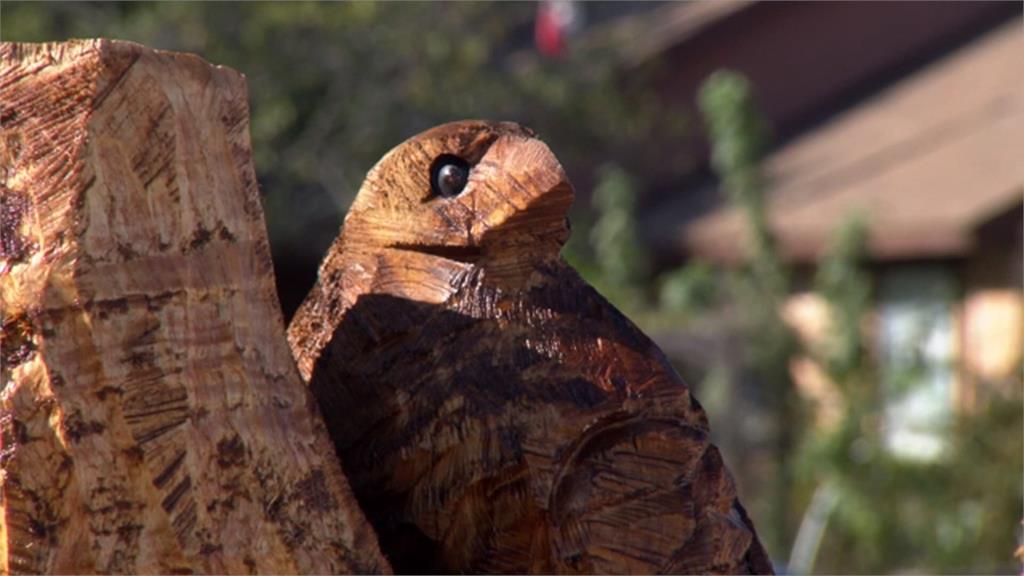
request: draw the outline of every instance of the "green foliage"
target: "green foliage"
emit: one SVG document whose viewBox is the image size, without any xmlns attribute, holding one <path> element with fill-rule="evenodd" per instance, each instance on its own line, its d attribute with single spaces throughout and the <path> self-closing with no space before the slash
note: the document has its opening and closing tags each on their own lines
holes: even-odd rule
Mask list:
<svg viewBox="0 0 1024 576">
<path fill-rule="evenodd" d="M 704 121 L 712 140 L 712 165 L 721 181 L 729 202 L 743 214 L 750 242 L 747 258 L 743 268 L 731 274 L 728 284 L 731 300 L 739 313 L 747 358 L 745 368 L 753 374 L 765 397 L 773 425 L 770 433 L 775 468 L 768 492 L 769 521 L 761 524 L 767 545 L 777 556 L 792 536 L 791 515 L 789 511 L 791 476 L 790 458 L 802 430 L 800 418 L 801 405 L 790 377 L 789 364 L 797 349 L 797 340 L 779 313 L 789 291 L 789 272 L 783 263 L 768 225 L 760 163 L 766 147 L 768 132 L 755 105 L 752 88 L 745 77 L 736 72 L 718 71 L 711 75 L 699 89 L 699 102 Z"/>
<path fill-rule="evenodd" d="M 660 284 L 658 304 L 662 310 L 679 314 L 685 316 L 692 316 L 701 312 L 709 310 L 716 304 L 718 293 L 718 279 L 714 271 L 708 264 L 701 262 L 694 262 L 663 275 Z"/>
<path fill-rule="evenodd" d="M 901 569 L 966 573 L 1005 573 L 1013 569 L 1012 551 L 1023 502 L 1019 477 L 1024 449 L 1020 433 L 1023 422 L 1019 398 L 995 400 L 979 413 L 963 417 L 952 437 L 951 458 L 932 463 L 905 462 L 890 455 L 873 439 L 877 424 L 870 414 L 858 419 L 848 418 L 836 433 L 815 436 L 803 455 L 806 474 L 838 485 L 839 499 L 815 566 L 816 573 L 847 572 L 876 573 Z"/>
<path fill-rule="evenodd" d="M 864 220 L 859 217 L 852 217 L 844 222 L 835 235 L 829 250 L 819 262 L 816 278 L 816 290 L 825 300 L 829 309 L 831 326 L 822 347 L 816 354 L 832 380 L 838 384 L 843 385 L 854 380 L 857 372 L 866 362 L 861 324 L 870 308 L 871 300 L 871 283 L 869 275 L 864 267 L 866 234 Z"/>
<path fill-rule="evenodd" d="M 745 216 L 750 240 L 750 252 L 747 266 L 749 285 L 739 288 L 751 293 L 742 297 L 761 301 L 760 309 L 769 309 L 788 293 L 788 272 L 783 265 L 768 226 L 760 167 L 760 161 L 767 147 L 768 130 L 755 104 L 752 87 L 744 75 L 728 70 L 721 70 L 712 74 L 702 85 L 699 92 L 699 105 L 712 142 L 712 166 L 721 179 L 723 187 L 730 200 Z M 780 333 L 773 336 L 785 336 Z"/>
<path fill-rule="evenodd" d="M 755 105 L 753 92 L 748 80 L 739 73 L 724 70 L 713 73 L 700 88 L 699 101 L 704 120 L 712 140 L 712 164 L 730 201 L 745 216 L 747 232 L 751 241 L 746 265 L 732 285 L 744 315 L 749 321 L 755 365 L 776 372 L 794 350 L 795 341 L 778 312 L 789 290 L 789 272 L 783 263 L 768 225 L 760 166 L 760 161 L 766 148 L 768 131 Z M 785 385 L 779 392 L 785 394 Z"/>
<path fill-rule="evenodd" d="M 781 375 L 787 372 L 788 359 L 795 350 L 795 340 L 778 312 L 789 291 L 789 273 L 782 261 L 767 223 L 764 193 L 760 175 L 760 161 L 766 146 L 767 131 L 756 108 L 751 86 L 744 76 L 730 71 L 718 71 L 711 75 L 700 88 L 699 101 L 704 120 L 712 139 L 712 162 L 730 202 L 744 214 L 747 231 L 753 239 L 744 268 L 733 278 L 732 287 L 736 302 L 741 309 L 752 342 L 753 364 L 768 373 Z M 789 384 L 783 384 L 777 392 L 788 395 Z"/>
<path fill-rule="evenodd" d="M 598 182 L 593 192 L 592 200 L 597 218 L 590 232 L 590 239 L 603 279 L 608 283 L 625 288 L 633 287 L 645 279 L 649 272 L 649 266 L 636 228 L 635 207 L 636 199 L 634 182 L 624 170 L 614 165 L 607 165 L 600 168 Z"/>
<path fill-rule="evenodd" d="M 632 177 L 618 165 L 608 164 L 599 168 L 597 182 L 591 197 L 592 212 L 582 214 L 573 223 L 573 233 L 563 251 L 563 256 L 583 277 L 616 306 L 632 315 L 642 315 L 648 311 L 650 303 L 646 295 L 645 285 L 649 282 L 650 271 L 647 251 L 640 239 L 636 223 L 636 186 Z"/>
<path fill-rule="evenodd" d="M 723 181 L 734 202 L 744 206 L 751 204 L 752 213 L 759 211 L 762 198 L 760 192 L 759 164 L 767 146 L 767 128 L 755 106 L 752 87 L 746 77 L 734 71 L 721 70 L 712 74 L 701 86 L 698 97 L 701 110 L 712 141 L 712 165 Z"/>
</svg>

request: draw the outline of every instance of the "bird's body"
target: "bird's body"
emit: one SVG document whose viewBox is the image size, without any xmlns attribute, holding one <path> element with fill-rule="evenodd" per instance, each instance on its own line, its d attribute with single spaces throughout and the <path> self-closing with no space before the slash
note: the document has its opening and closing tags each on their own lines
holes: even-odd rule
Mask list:
<svg viewBox="0 0 1024 576">
<path fill-rule="evenodd" d="M 552 152 L 529 131 L 510 123 L 463 122 L 435 128 L 398 146 L 371 171 L 320 271 L 320 279 L 289 328 L 289 339 L 301 370 L 316 396 L 357 497 L 397 572 L 633 573 L 769 572 L 772 567 L 741 505 L 717 449 L 709 443 L 707 417 L 657 347 L 559 258 L 558 251 L 568 234 L 565 218 L 573 192 Z M 465 163 L 468 178 L 437 182 L 461 166 Z"/>
</svg>

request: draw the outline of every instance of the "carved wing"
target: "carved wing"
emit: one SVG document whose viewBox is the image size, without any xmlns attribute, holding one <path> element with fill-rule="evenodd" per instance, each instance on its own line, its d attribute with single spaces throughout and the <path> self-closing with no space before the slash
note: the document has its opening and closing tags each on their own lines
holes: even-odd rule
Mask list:
<svg viewBox="0 0 1024 576">
<path fill-rule="evenodd" d="M 358 296 L 335 329 L 311 372 L 311 383 L 355 491 L 396 571 L 549 572 L 771 572 L 771 566 L 736 496 L 734 485 L 717 450 L 708 443 L 705 414 L 659 351 L 644 335 L 567 267 L 558 266 L 536 288 L 509 297 L 489 287 L 470 275 L 443 306 L 378 294 Z"/>
</svg>

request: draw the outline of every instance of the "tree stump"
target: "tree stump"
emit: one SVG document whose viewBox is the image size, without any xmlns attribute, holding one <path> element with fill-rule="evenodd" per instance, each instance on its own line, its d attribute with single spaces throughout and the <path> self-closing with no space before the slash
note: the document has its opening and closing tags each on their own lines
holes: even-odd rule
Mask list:
<svg viewBox="0 0 1024 576">
<path fill-rule="evenodd" d="M 354 501 L 315 405 L 297 373 L 286 342 L 249 144 L 246 84 L 241 74 L 187 55 L 155 51 L 131 43 L 96 40 L 40 45 L 3 44 L 0 53 L 2 241 L 0 257 L 0 298 L 3 308 L 0 563 L 2 573 L 217 573 L 388 572 L 373 534 Z"/>
</svg>

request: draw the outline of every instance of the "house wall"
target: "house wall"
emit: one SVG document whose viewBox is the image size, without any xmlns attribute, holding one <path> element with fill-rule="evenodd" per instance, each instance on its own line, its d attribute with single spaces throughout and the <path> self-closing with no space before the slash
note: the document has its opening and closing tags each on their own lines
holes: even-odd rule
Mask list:
<svg viewBox="0 0 1024 576">
<path fill-rule="evenodd" d="M 820 427 L 829 429 L 839 424 L 846 409 L 845 401 L 835 384 L 829 377 L 821 365 L 808 355 L 803 355 L 790 360 L 790 373 L 799 394 L 815 404 L 814 421 Z M 826 339 L 829 328 L 829 311 L 826 301 L 818 294 L 811 291 L 803 291 L 791 295 L 784 304 L 782 316 L 795 332 L 804 346 L 811 348 L 818 346 Z"/>
<path fill-rule="evenodd" d="M 1020 392 L 1024 351 L 1024 232 L 1024 203 L 1019 203 L 992 218 L 977 228 L 974 235 L 975 245 L 965 264 L 965 282 L 963 312 L 963 378 L 967 384 L 962 401 L 967 408 L 971 408 L 988 394 Z"/>
<path fill-rule="evenodd" d="M 971 385 L 966 386 L 961 400 L 968 409 L 973 408 L 979 397 L 992 392 L 1010 394 L 1014 385 L 1020 387 L 1021 351 L 1024 346 L 1024 297 L 1019 289 L 983 289 L 970 291 L 966 296 L 963 308 L 963 341 L 964 377 Z"/>
</svg>

